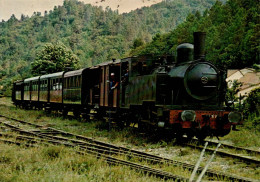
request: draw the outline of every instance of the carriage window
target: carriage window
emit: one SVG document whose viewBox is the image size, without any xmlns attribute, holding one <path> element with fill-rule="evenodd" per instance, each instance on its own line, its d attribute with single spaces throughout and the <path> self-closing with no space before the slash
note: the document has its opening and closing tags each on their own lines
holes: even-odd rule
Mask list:
<svg viewBox="0 0 260 182">
<path fill-rule="evenodd" d="M 70 79 L 66 78 L 66 88 L 69 88 L 69 80 Z"/>
<path fill-rule="evenodd" d="M 77 75 L 75 78 L 75 87 L 78 87 L 78 79 L 79 79 Z"/>
<path fill-rule="evenodd" d="M 29 91 L 28 83 L 26 83 L 25 86 L 25 91 Z"/>
<path fill-rule="evenodd" d="M 81 87 L 81 76 L 79 76 L 78 83 L 78 87 Z"/>
<path fill-rule="evenodd" d="M 42 91 L 46 91 L 48 86 L 47 84 L 47 80 L 44 80 L 40 81 L 40 87 Z"/>
<path fill-rule="evenodd" d="M 50 79 L 50 88 L 51 90 L 55 90 L 55 84 L 54 79 Z"/>
<path fill-rule="evenodd" d="M 55 86 L 56 90 L 59 90 L 59 79 L 58 78 L 55 80 L 56 84 L 55 82 L 56 85 Z"/>
<path fill-rule="evenodd" d="M 64 87 L 65 85 L 65 88 L 68 88 L 68 79 L 66 77 L 64 81 L 65 83 Z"/>
<path fill-rule="evenodd" d="M 62 79 L 60 77 L 58 80 L 58 90 L 62 90 Z"/>
</svg>

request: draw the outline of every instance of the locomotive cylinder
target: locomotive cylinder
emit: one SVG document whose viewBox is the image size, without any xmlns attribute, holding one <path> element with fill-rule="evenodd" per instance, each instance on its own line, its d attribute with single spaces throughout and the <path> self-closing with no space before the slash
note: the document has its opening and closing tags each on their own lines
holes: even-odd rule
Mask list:
<svg viewBox="0 0 260 182">
<path fill-rule="evenodd" d="M 205 44 L 206 32 L 195 32 L 193 33 L 194 41 L 194 60 L 199 60 L 197 59 L 205 60 Z"/>
</svg>

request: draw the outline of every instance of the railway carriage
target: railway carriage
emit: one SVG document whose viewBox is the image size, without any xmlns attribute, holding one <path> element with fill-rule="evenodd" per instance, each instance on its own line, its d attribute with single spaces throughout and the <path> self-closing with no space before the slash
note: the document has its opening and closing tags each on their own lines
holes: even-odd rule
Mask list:
<svg viewBox="0 0 260 182">
<path fill-rule="evenodd" d="M 21 80 L 14 82 L 13 85 L 12 100 L 16 105 L 22 105 L 22 104 L 24 100 L 24 85 L 22 80 Z"/>
<path fill-rule="evenodd" d="M 38 102 L 39 94 L 38 95 L 39 80 L 39 76 L 30 78 L 24 80 L 23 85 L 23 100 L 28 102 L 26 103 L 25 101 L 24 103 L 25 105 L 23 106 L 27 107 L 31 107 L 35 106 Z"/>
<path fill-rule="evenodd" d="M 62 98 L 63 80 L 63 76 L 65 72 L 60 72 L 56 73 L 50 74 L 40 76 L 39 81 L 40 83 L 38 91 L 39 93 L 39 98 L 38 107 L 40 108 L 44 108 L 47 110 L 58 110 L 62 108 Z"/>
<path fill-rule="evenodd" d="M 109 116 L 113 121 L 124 126 L 128 125 L 132 122 L 138 124 L 138 128 L 147 129 L 153 128 L 155 131 L 160 128 L 171 131 L 173 135 L 180 136 L 185 134 L 189 137 L 197 136 L 198 138 L 203 139 L 207 136 L 223 136 L 229 133 L 233 125 L 240 124 L 242 119 L 241 114 L 224 105 L 226 89 L 226 73 L 220 69 L 216 68 L 213 64 L 205 60 L 204 48 L 205 46 L 205 33 L 194 33 L 194 45 L 187 43 L 182 44 L 177 47 L 177 61 L 172 56 L 158 57 L 151 56 L 133 57 L 110 61 L 91 67 L 79 70 L 55 73 L 26 79 L 22 82 L 18 82 L 14 83 L 13 100 L 16 105 L 24 105 L 27 107 L 34 105 L 47 110 L 60 110 L 65 115 L 71 110 L 77 117 L 81 116 L 89 120 L 90 111 L 95 110 L 96 115 L 101 118 Z"/>
</svg>

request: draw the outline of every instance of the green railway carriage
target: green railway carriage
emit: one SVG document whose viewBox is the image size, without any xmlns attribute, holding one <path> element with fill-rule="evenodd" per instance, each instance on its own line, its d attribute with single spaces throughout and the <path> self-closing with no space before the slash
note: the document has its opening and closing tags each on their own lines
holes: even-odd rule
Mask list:
<svg viewBox="0 0 260 182">
<path fill-rule="evenodd" d="M 80 69 L 82 70 L 79 70 L 67 72 L 64 74 L 63 83 L 63 103 L 66 104 L 81 104 L 82 92 L 81 94 L 82 88 L 82 76 L 84 69 Z"/>
<path fill-rule="evenodd" d="M 39 96 L 38 92 L 39 84 L 39 76 L 37 76 L 35 77 L 29 78 L 24 80 L 24 100 L 27 100 L 33 102 L 38 101 Z"/>
<path fill-rule="evenodd" d="M 46 103 L 44 102 L 51 103 L 62 103 L 62 90 L 63 86 L 62 84 L 64 72 L 59 72 L 57 73 L 49 74 L 41 76 L 39 80 L 40 80 L 39 97 L 39 101 L 42 103 Z"/>
<path fill-rule="evenodd" d="M 12 100 L 13 102 L 18 104 L 19 105 L 21 104 L 24 99 L 23 100 L 24 96 L 24 93 L 23 95 L 24 91 L 24 85 L 22 80 L 18 80 L 20 81 L 17 81 L 13 83 L 12 96 Z"/>
<path fill-rule="evenodd" d="M 85 117 L 89 111 L 94 106 L 99 105 L 99 100 L 100 96 L 99 89 L 99 82 L 100 78 L 99 71 L 99 67 L 91 67 L 93 68 L 88 68 L 72 71 L 67 72 L 64 74 L 63 81 L 63 114 L 67 114 L 67 112 L 72 111 L 73 111 L 74 115 L 77 116 L 81 115 Z"/>
</svg>

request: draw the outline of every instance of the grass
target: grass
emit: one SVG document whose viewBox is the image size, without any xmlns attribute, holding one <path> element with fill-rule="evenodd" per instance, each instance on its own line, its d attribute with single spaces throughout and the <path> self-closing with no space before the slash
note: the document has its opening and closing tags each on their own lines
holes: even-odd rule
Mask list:
<svg viewBox="0 0 260 182">
<path fill-rule="evenodd" d="M 80 160 L 82 156 L 76 154 L 73 150 L 60 147 L 56 148 L 42 147 L 36 149 L 32 149 L 17 147 L 10 145 L 4 145 L 0 143 L 0 150 L 9 148 L 10 153 L 13 153 L 11 159 L 4 156 L 3 161 L 14 160 L 16 153 L 20 153 L 20 157 L 28 154 L 35 155 L 39 154 L 39 160 L 40 172 L 38 173 L 33 170 L 34 162 L 28 156 L 28 160 L 17 169 L 23 169 L 19 171 L 14 168 L 3 167 L 0 161 L 0 179 L 7 179 L 4 181 L 32 181 L 59 181 L 138 181 L 158 181 L 158 179 L 149 177 L 140 173 L 121 166 L 110 167 L 101 161 L 94 158 L 85 156 L 86 160 L 84 164 L 76 162 L 74 162 Z M 87 122 L 83 122 L 73 119 L 65 119 L 55 114 L 47 115 L 44 111 L 26 110 L 22 110 L 13 106 L 10 102 L 10 98 L 0 98 L 0 114 L 2 114 L 42 125 L 49 126 L 69 132 L 94 138 L 102 141 L 124 146 L 133 149 L 137 149 L 142 151 L 176 160 L 194 164 L 196 163 L 200 154 L 200 150 L 196 150 L 175 145 L 174 140 L 167 140 L 167 138 L 156 138 L 154 134 L 142 134 L 130 128 L 120 130 L 114 126 L 109 132 L 107 125 L 99 121 Z M 245 164 L 232 159 L 219 157 L 217 156 L 213 161 L 210 168 L 243 176 L 255 179 L 260 179 L 260 168 L 257 166 Z M 259 133 L 257 130 L 251 130 L 247 127 L 241 126 L 237 128 L 241 131 L 233 131 L 228 135 L 220 139 L 238 146 L 247 147 L 257 150 L 260 148 Z M 165 170 L 189 177 L 190 172 L 170 166 L 163 169 Z M 201 163 L 203 167 L 211 154 L 207 154 Z M 69 165 L 68 164 L 70 153 L 73 154 L 71 161 L 75 161 Z M 28 175 L 32 177 L 19 177 L 19 176 Z M 86 165 L 86 169 L 82 169 L 81 166 Z M 0 158 L 4 155 L 0 151 Z M 3 172 L 5 178 L 1 178 Z M 160 169 L 162 166 L 155 166 Z M 57 172 L 57 177 L 54 176 Z M 31 157 L 33 159 L 38 157 Z"/>
<path fill-rule="evenodd" d="M 65 148 L 61 146 L 55 146 L 31 148 L 27 148 L 10 145 L 0 144 L 0 182 L 12 182 L 51 181 L 57 182 L 62 181 L 66 182 L 105 181 L 117 182 L 118 181 L 133 181 L 131 182 L 140 181 L 158 181 L 158 178 L 151 177 L 129 169 L 128 167 L 116 166 L 108 166 L 102 159 L 98 160 L 90 156 L 84 156 L 76 154 L 72 149 Z"/>
<path fill-rule="evenodd" d="M 229 134 L 222 138 L 224 140 L 237 146 L 245 147 L 250 148 L 256 150 L 260 150 L 260 139 L 259 141 L 260 135 L 260 131 L 253 129 L 249 129 L 243 126 L 240 126 L 236 128 L 240 131 L 231 131 L 230 134 Z"/>
</svg>

